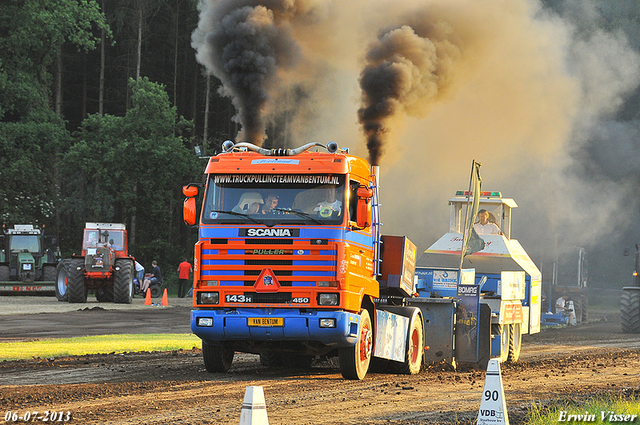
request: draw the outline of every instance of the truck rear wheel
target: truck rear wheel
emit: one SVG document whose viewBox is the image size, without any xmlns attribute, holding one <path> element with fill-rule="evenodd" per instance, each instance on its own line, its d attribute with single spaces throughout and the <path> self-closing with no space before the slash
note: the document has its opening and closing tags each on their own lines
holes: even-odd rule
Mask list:
<svg viewBox="0 0 640 425">
<path fill-rule="evenodd" d="M 234 352 L 232 348 L 224 345 L 218 346 L 208 344 L 204 341 L 202 341 L 202 348 L 204 363 L 207 371 L 211 373 L 226 373 L 230 368 L 233 362 Z"/>
<path fill-rule="evenodd" d="M 68 296 L 67 291 L 67 281 L 69 274 L 68 268 L 70 264 L 70 260 L 66 259 L 59 262 L 56 268 L 55 287 L 55 291 L 56 297 L 58 301 L 67 301 Z"/>
<path fill-rule="evenodd" d="M 116 303 L 122 303 L 131 304 L 133 296 L 133 262 L 129 259 L 117 259 L 115 263 L 116 272 L 115 273 L 113 285 L 113 301 Z"/>
<path fill-rule="evenodd" d="M 510 324 L 509 339 L 509 343 L 508 362 L 517 362 L 519 358 L 521 350 L 521 323 Z"/>
<path fill-rule="evenodd" d="M 392 368 L 396 373 L 409 374 L 413 375 L 420 372 L 424 350 L 424 335 L 422 319 L 419 314 L 414 314 L 411 318 L 407 343 L 406 357 L 404 363 L 395 362 L 391 362 Z"/>
<path fill-rule="evenodd" d="M 87 300 L 87 288 L 84 281 L 84 258 L 75 258 L 70 260 L 69 261 L 67 283 L 67 289 L 68 301 L 71 303 L 85 303 Z"/>
<path fill-rule="evenodd" d="M 372 324 L 368 310 L 363 309 L 360 313 L 360 322 L 358 337 L 355 346 L 340 348 L 339 351 L 340 369 L 343 376 L 346 379 L 360 380 L 364 378 L 368 370 L 372 355 L 373 339 Z"/>
<path fill-rule="evenodd" d="M 622 332 L 627 333 L 640 333 L 640 288 L 631 287 L 629 288 L 623 288 L 621 300 L 621 322 Z"/>
</svg>

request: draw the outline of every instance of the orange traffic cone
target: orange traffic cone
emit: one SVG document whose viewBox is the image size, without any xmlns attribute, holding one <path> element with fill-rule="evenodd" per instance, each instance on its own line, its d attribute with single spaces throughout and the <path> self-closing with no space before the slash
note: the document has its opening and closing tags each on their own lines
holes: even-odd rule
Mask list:
<svg viewBox="0 0 640 425">
<path fill-rule="evenodd" d="M 168 306 L 168 295 L 167 290 L 165 287 L 162 299 L 162 306 Z"/>
<path fill-rule="evenodd" d="M 148 288 L 146 292 L 146 295 L 144 305 L 152 305 L 151 295 L 150 288 Z"/>
</svg>

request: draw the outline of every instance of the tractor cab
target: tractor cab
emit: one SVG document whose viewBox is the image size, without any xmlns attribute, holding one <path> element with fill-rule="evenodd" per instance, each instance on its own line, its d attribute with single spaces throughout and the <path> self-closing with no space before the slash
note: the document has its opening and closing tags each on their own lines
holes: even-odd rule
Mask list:
<svg viewBox="0 0 640 425">
<path fill-rule="evenodd" d="M 479 211 L 484 210 L 489 214 L 489 222 L 494 222 L 498 227 L 504 236 L 510 239 L 511 233 L 511 211 L 518 206 L 512 198 L 503 198 L 500 192 L 492 191 L 485 192 L 481 192 L 479 200 Z M 449 199 L 450 213 L 450 232 L 463 234 L 465 219 L 470 219 L 465 217 L 467 209 L 468 199 L 468 191 L 457 191 L 454 197 Z M 478 221 L 476 216 L 473 223 Z"/>
</svg>

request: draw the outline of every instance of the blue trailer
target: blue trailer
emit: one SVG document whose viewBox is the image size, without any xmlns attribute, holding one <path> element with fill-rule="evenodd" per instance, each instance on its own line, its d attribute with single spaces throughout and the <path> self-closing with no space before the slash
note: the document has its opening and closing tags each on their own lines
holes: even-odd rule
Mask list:
<svg viewBox="0 0 640 425">
<path fill-rule="evenodd" d="M 511 198 L 503 198 L 500 192 L 480 192 L 479 209 L 484 210 L 497 218 L 496 222 L 501 234 L 479 234 L 484 241 L 484 248 L 470 255 L 465 256 L 460 267 L 462 241 L 463 237 L 465 208 L 470 202 L 465 192 L 458 192 L 449 202 L 451 211 L 449 231 L 427 249 L 417 261 L 415 271 L 415 290 L 418 296 L 411 299 L 407 303 L 420 307 L 424 318 L 426 350 L 424 354 L 425 362 L 449 362 L 453 364 L 468 364 L 484 369 L 490 358 L 499 358 L 504 361 L 518 361 L 523 334 L 533 334 L 540 331 L 541 304 L 541 273 L 517 240 L 511 238 L 511 211 L 518 206 Z"/>
</svg>

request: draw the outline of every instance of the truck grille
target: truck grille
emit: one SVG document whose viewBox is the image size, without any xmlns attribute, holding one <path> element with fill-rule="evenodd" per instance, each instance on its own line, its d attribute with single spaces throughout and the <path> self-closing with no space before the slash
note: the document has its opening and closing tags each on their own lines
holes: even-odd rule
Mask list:
<svg viewBox="0 0 640 425">
<path fill-rule="evenodd" d="M 245 296 L 251 297 L 253 303 L 266 303 L 273 304 L 280 303 L 278 304 L 286 303 L 290 303 L 292 299 L 292 292 L 265 293 L 245 292 Z"/>
<path fill-rule="evenodd" d="M 317 286 L 318 281 L 336 280 L 337 245 L 329 243 L 317 245 L 316 240 L 302 239 L 252 239 L 226 240 L 222 243 L 210 243 L 218 240 L 213 239 L 204 242 L 200 247 L 201 251 L 201 279 L 207 281 L 216 280 L 220 286 L 253 286 L 261 272 L 266 268 L 271 269 L 281 285 L 287 287 L 297 286 L 302 287 Z"/>
</svg>

